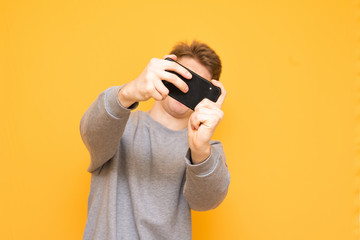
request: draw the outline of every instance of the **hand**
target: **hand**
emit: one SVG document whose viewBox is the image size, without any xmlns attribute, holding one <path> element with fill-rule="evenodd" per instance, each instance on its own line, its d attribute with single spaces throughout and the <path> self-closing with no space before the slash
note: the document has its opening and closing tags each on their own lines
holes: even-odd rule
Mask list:
<svg viewBox="0 0 360 240">
<path fill-rule="evenodd" d="M 164 99 L 168 96 L 169 91 L 162 82 L 162 79 L 172 83 L 178 88 L 185 93 L 188 91 L 188 87 L 186 83 L 180 78 L 176 75 L 165 70 L 175 71 L 187 79 L 191 79 L 191 73 L 187 70 L 178 64 L 172 61 L 164 60 L 167 57 L 169 57 L 176 61 L 177 57 L 174 55 L 166 55 L 163 59 L 159 59 L 155 58 L 151 59 L 149 63 L 140 75 L 134 80 L 126 84 L 119 92 L 119 102 L 125 107 L 130 107 L 133 103 L 141 101 L 145 101 L 151 98 L 159 101 Z"/>
<path fill-rule="evenodd" d="M 188 142 L 191 152 L 192 163 L 196 164 L 203 162 L 210 154 L 211 150 L 210 141 L 215 129 L 222 119 L 224 114 L 221 108 L 226 95 L 226 92 L 221 82 L 215 80 L 210 81 L 216 86 L 221 87 L 221 94 L 218 99 L 216 103 L 208 99 L 204 99 L 195 107 L 194 111 L 190 117 L 188 124 Z"/>
</svg>

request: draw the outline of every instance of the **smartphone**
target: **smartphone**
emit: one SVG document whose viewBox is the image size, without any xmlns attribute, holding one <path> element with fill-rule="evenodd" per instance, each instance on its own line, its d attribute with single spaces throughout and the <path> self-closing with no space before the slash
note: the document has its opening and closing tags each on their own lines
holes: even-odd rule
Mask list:
<svg viewBox="0 0 360 240">
<path fill-rule="evenodd" d="M 188 92 L 185 93 L 180 90 L 174 85 L 166 80 L 161 80 L 164 84 L 169 90 L 169 96 L 180 102 L 189 108 L 193 110 L 196 106 L 199 103 L 205 98 L 207 98 L 215 103 L 221 94 L 221 89 L 213 84 L 208 80 L 202 77 L 174 60 L 170 58 L 164 58 L 167 60 L 175 62 L 183 67 L 189 71 L 192 75 L 192 79 L 187 79 L 182 76 L 176 72 L 167 70 L 166 71 L 170 72 L 177 75 L 181 79 L 187 84 L 189 88 Z"/>
</svg>

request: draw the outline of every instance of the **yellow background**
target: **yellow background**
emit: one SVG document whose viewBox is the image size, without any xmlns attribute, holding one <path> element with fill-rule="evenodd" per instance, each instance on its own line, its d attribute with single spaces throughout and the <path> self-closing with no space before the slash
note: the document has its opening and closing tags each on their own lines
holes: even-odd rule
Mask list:
<svg viewBox="0 0 360 240">
<path fill-rule="evenodd" d="M 36 1 L 2 0 L 0 4 L 0 181 L 0 239 L 81 239 L 86 221 L 87 200 L 90 184 L 90 175 L 86 170 L 89 163 L 89 155 L 80 138 L 79 127 L 81 116 L 100 92 L 111 86 L 123 84 L 137 77 L 152 57 L 162 58 L 177 41 L 197 39 L 206 42 L 218 52 L 223 62 L 223 72 L 221 80 L 229 93 L 224 105 L 225 118 L 218 128 L 215 137 L 223 142 L 231 175 L 231 182 L 228 196 L 219 208 L 205 213 L 193 212 L 193 239 L 290 240 L 359 240 L 359 175 L 360 67 L 360 8 L 359 1 L 324 1 L 316 0 L 294 1 L 230 1 L 177 1 L 163 0 L 141 1 L 96 1 L 82 0 Z M 151 101 L 139 106 L 144 110 L 150 109 Z"/>
</svg>

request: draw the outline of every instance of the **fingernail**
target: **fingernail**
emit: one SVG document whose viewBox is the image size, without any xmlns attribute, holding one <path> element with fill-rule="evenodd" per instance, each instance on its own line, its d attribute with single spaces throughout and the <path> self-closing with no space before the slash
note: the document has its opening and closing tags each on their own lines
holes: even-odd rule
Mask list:
<svg viewBox="0 0 360 240">
<path fill-rule="evenodd" d="M 191 77 L 191 73 L 187 72 L 187 74 L 186 74 L 189 79 Z"/>
</svg>

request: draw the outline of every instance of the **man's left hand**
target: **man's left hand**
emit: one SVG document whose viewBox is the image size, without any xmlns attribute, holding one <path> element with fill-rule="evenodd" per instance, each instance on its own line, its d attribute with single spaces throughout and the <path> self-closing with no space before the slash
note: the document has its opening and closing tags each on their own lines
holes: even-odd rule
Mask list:
<svg viewBox="0 0 360 240">
<path fill-rule="evenodd" d="M 210 80 L 213 84 L 221 89 L 221 94 L 218 99 L 216 103 L 208 99 L 204 99 L 195 107 L 194 111 L 190 117 L 188 124 L 188 142 L 191 152 L 192 164 L 198 164 L 202 162 L 208 158 L 211 152 L 210 140 L 217 126 L 223 118 L 224 114 L 221 108 L 225 98 L 226 92 L 221 82 L 214 80 Z"/>
</svg>

